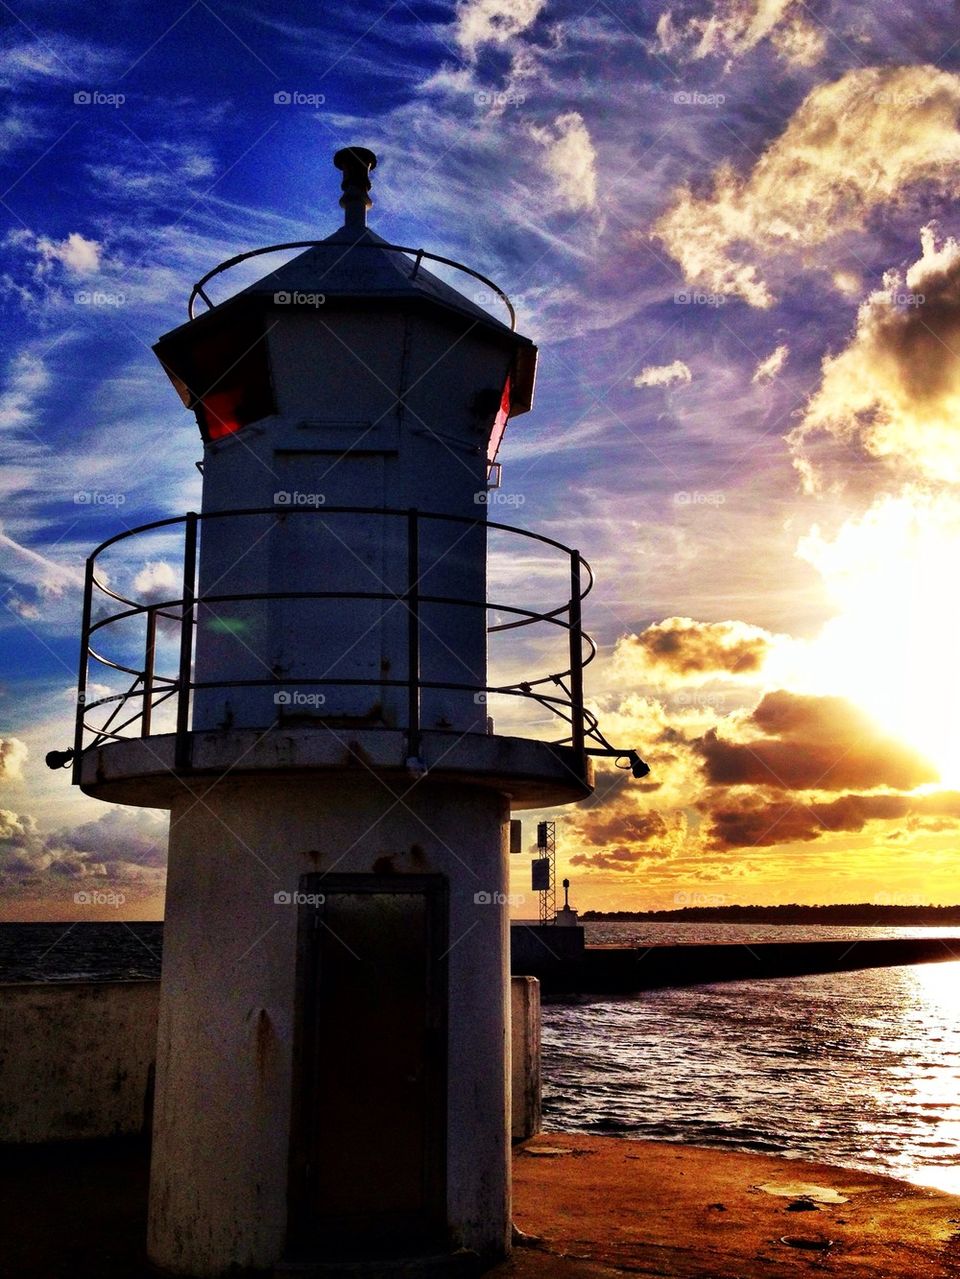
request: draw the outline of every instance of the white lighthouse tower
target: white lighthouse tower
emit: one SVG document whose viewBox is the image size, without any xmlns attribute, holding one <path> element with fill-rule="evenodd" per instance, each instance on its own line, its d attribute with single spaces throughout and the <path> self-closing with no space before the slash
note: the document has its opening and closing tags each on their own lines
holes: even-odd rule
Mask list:
<svg viewBox="0 0 960 1279">
<path fill-rule="evenodd" d="M 583 706 L 582 667 L 592 648 L 580 629 L 580 603 L 591 579 L 577 552 L 515 529 L 516 544 L 563 562 L 567 588 L 557 606 L 502 604 L 488 598 L 486 492 L 506 420 L 530 408 L 536 352 L 529 340 L 423 268 L 436 255 L 386 243 L 366 227 L 373 153 L 352 147 L 334 157 L 343 177 L 344 226 L 291 261 L 194 319 L 192 309 L 212 273 L 194 290 L 190 321 L 159 341 L 156 354 L 198 422 L 203 441 L 203 510 L 117 536 L 88 561 L 74 777 L 86 793 L 108 801 L 169 808 L 171 819 L 149 1217 L 149 1257 L 169 1273 L 214 1277 L 243 1270 L 389 1275 L 418 1258 L 419 1274 L 473 1273 L 505 1256 L 510 1242 L 507 854 L 510 810 L 576 801 L 593 788 L 584 737 L 602 741 Z M 486 633 L 536 624 L 559 636 L 567 659 L 544 674 L 489 688 Z M 141 595 L 100 569 L 107 554 L 137 558 L 137 538 L 161 536 L 178 585 Z M 489 692 L 558 711 L 562 741 L 498 735 L 487 717 Z M 97 662 L 134 678 L 124 693 L 90 700 L 86 674 Z"/>
</svg>

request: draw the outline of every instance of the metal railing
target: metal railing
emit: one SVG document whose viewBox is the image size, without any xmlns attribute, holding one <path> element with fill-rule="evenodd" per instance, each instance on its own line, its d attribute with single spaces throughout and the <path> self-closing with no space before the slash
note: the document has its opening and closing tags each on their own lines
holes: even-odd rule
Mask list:
<svg viewBox="0 0 960 1279">
<path fill-rule="evenodd" d="M 344 254 L 356 248 L 401 253 L 414 256 L 414 268 L 411 279 L 415 279 L 424 259 L 450 267 L 470 276 L 487 286 L 501 299 L 509 314 L 509 327 L 513 332 L 516 327 L 516 312 L 507 294 L 489 278 L 456 260 L 433 253 L 424 249 L 361 239 L 343 242 Z M 217 305 L 205 292 L 204 287 L 211 279 L 255 257 L 297 249 L 319 247 L 330 243 L 324 240 L 302 240 L 272 245 L 244 252 L 224 261 L 204 274 L 194 285 L 188 300 L 187 310 L 190 321 L 195 318 L 196 302 L 199 297 L 211 310 Z"/>
<path fill-rule="evenodd" d="M 197 681 L 192 675 L 198 609 L 225 603 L 295 600 L 379 600 L 401 605 L 407 614 L 407 668 L 403 678 L 297 677 L 298 686 L 353 686 L 405 688 L 409 755 L 418 756 L 421 696 L 427 689 L 471 692 L 477 701 L 493 694 L 526 699 L 550 711 L 569 727 L 555 745 L 570 745 L 580 758 L 587 752 L 627 757 L 630 752 L 613 750 L 600 733 L 597 718 L 584 704 L 583 669 L 596 657 L 596 643 L 582 630 L 582 602 L 595 584 L 591 567 L 578 552 L 549 537 L 493 521 L 404 509 L 328 506 L 252 508 L 172 517 L 122 532 L 102 543 L 86 560 L 77 713 L 73 753 L 74 779 L 78 780 L 83 753 L 107 742 L 151 736 L 156 708 L 175 698 L 175 766 L 185 770 L 190 768 L 191 699 L 199 689 L 284 686 L 284 678 Z M 201 526 L 223 519 L 271 518 L 281 525 L 291 518 L 334 519 L 339 516 L 359 516 L 396 521 L 406 540 L 406 578 L 396 589 L 223 592 L 200 594 L 197 578 Z M 423 593 L 421 562 L 422 530 L 439 522 L 504 533 L 559 552 L 568 561 L 569 595 L 555 607 L 539 610 L 510 602 Z M 502 685 L 425 679 L 421 670 L 423 606 L 480 609 L 507 617 L 485 627 L 489 635 L 540 625 L 567 633 L 560 669 Z M 161 600 L 138 600 L 115 589 L 98 570 L 108 549 L 155 530 L 173 530 L 183 527 L 180 593 Z M 100 650 L 108 629 L 130 618 L 146 619 L 142 665 L 119 660 Z M 95 667 L 131 676 L 131 684 L 122 692 L 88 697 Z M 163 674 L 157 667 L 158 628 L 176 631 L 177 674 Z M 122 606 L 114 612 L 103 612 L 104 600 Z M 94 724 L 91 714 L 99 709 L 102 719 Z M 599 745 L 588 749 L 588 738 Z"/>
</svg>

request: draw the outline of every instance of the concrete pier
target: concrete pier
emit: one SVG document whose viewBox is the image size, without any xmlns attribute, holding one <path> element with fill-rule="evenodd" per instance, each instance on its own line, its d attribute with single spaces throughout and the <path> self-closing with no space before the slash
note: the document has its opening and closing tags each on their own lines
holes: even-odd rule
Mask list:
<svg viewBox="0 0 960 1279">
<path fill-rule="evenodd" d="M 552 930 L 512 928 L 513 974 L 537 976 L 545 994 L 622 994 L 658 988 L 836 972 L 954 960 L 960 957 L 960 936 L 795 942 L 655 945 L 649 947 L 585 946 L 580 954 L 553 945 Z M 525 933 L 545 934 L 533 944 Z M 568 939 L 557 934 L 557 940 L 567 943 Z"/>
</svg>

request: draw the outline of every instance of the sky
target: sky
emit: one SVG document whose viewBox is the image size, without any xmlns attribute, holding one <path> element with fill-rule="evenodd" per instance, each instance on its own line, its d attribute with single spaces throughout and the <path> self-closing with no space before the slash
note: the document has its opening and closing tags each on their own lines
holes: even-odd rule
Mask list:
<svg viewBox="0 0 960 1279">
<path fill-rule="evenodd" d="M 334 150 L 355 143 L 378 154 L 371 224 L 380 235 L 464 261 L 505 287 L 540 354 L 536 407 L 510 425 L 501 455 L 508 519 L 580 548 L 598 576 L 584 618 L 600 649 L 586 691 L 610 740 L 637 748 L 652 768 L 642 783 L 602 763 L 593 799 L 524 820 L 527 846 L 538 816 L 557 818 L 559 863 L 579 908 L 632 909 L 743 902 L 955 903 L 960 825 L 960 692 L 955 564 L 960 560 L 960 50 L 955 5 L 944 0 L 668 0 L 658 3 L 481 0 L 331 4 L 19 2 L 2 10 L 0 301 L 5 339 L 0 357 L 0 629 L 0 918 L 155 918 L 163 914 L 165 816 L 83 797 L 43 756 L 72 742 L 83 559 L 106 536 L 198 506 L 200 440 L 149 348 L 184 318 L 189 286 L 214 264 L 250 247 L 327 235 L 340 224 Z M 535 914 L 526 857 L 514 858 L 515 913 Z M 161 553 L 126 566 L 144 589 L 173 571 Z M 495 649 L 493 672 L 540 656 Z M 517 586 L 523 567 L 502 562 L 493 575 Z"/>
</svg>

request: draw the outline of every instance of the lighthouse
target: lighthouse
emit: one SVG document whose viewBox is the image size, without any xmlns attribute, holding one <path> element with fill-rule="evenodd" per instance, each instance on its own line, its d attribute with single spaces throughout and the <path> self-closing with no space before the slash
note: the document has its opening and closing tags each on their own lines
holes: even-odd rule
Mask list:
<svg viewBox="0 0 960 1279">
<path fill-rule="evenodd" d="M 247 1268 L 276 1273 L 473 1274 L 503 1258 L 511 1246 L 507 872 L 511 811 L 569 803 L 592 793 L 591 753 L 633 755 L 609 748 L 583 701 L 583 667 L 594 650 L 581 628 L 581 602 L 593 579 L 578 551 L 488 517 L 504 428 L 531 407 L 537 349 L 515 329 L 507 296 L 477 272 L 422 249 L 385 242 L 367 226 L 374 153 L 355 146 L 338 152 L 344 224 L 324 239 L 244 254 L 212 270 L 193 290 L 188 321 L 156 343 L 159 362 L 200 429 L 203 508 L 116 535 L 87 561 L 74 782 L 105 801 L 166 808 L 171 816 L 149 1211 L 149 1258 L 164 1273 L 215 1277 Z M 487 567 L 490 535 L 522 564 L 553 563 L 562 586 L 558 600 L 490 598 Z M 546 630 L 560 646 L 557 661 L 490 685 L 487 645 Z M 211 280 L 269 253 L 299 253 L 214 305 Z M 496 731 L 494 702 L 554 717 L 554 734 Z M 163 568 L 148 591 L 133 571 L 161 547 Z M 439 261 L 467 282 L 462 292 L 426 268 Z M 105 670 L 126 686 L 90 695 Z M 485 304 L 503 298 L 502 319 Z"/>
</svg>

